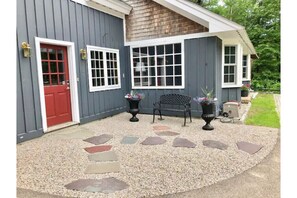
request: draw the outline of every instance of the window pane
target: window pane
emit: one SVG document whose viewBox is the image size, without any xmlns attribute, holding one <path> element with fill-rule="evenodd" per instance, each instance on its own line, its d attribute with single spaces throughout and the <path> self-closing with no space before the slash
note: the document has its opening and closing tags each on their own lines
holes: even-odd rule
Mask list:
<svg viewBox="0 0 297 198">
<path fill-rule="evenodd" d="M 43 82 L 45 86 L 48 85 L 50 85 L 49 75 L 43 75 Z"/>
<path fill-rule="evenodd" d="M 96 74 L 95 69 L 92 69 L 92 77 L 96 77 Z"/>
<path fill-rule="evenodd" d="M 169 45 L 167 45 L 165 46 L 166 54 L 172 54 L 173 52 L 173 45 L 171 44 Z"/>
<path fill-rule="evenodd" d="M 59 73 L 63 73 L 64 71 L 64 66 L 63 62 L 59 62 L 58 65 Z"/>
<path fill-rule="evenodd" d="M 149 50 L 149 55 L 155 55 L 155 47 L 153 46 L 148 48 Z"/>
<path fill-rule="evenodd" d="M 52 73 L 56 73 L 57 71 L 57 67 L 56 62 L 51 62 L 50 65 L 50 72 Z"/>
<path fill-rule="evenodd" d="M 90 51 L 91 57 L 91 59 L 94 59 L 95 55 L 94 56 L 94 51 Z"/>
<path fill-rule="evenodd" d="M 148 67 L 142 67 L 142 76 L 148 76 Z"/>
<path fill-rule="evenodd" d="M 138 57 L 139 55 L 139 48 L 133 48 L 133 57 Z"/>
<path fill-rule="evenodd" d="M 148 78 L 146 77 L 147 78 L 142 78 L 142 86 L 148 86 Z"/>
<path fill-rule="evenodd" d="M 235 47 L 233 46 L 229 48 L 231 48 L 231 54 L 235 54 Z"/>
<path fill-rule="evenodd" d="M 175 64 L 181 64 L 181 55 L 175 55 Z"/>
<path fill-rule="evenodd" d="M 141 61 L 143 66 L 147 66 L 148 64 L 148 59 L 146 58 L 141 58 Z"/>
<path fill-rule="evenodd" d="M 181 77 L 175 77 L 175 85 L 177 86 L 181 86 L 182 85 L 182 81 Z"/>
<path fill-rule="evenodd" d="M 141 56 L 147 56 L 147 47 L 142 47 L 141 50 Z"/>
<path fill-rule="evenodd" d="M 48 60 L 48 58 L 47 49 L 45 48 L 41 48 L 41 59 L 44 60 Z"/>
<path fill-rule="evenodd" d="M 57 52 L 58 56 L 58 60 L 63 60 L 63 50 L 58 50 Z"/>
<path fill-rule="evenodd" d="M 136 86 L 140 86 L 140 78 L 134 78 L 134 85 Z"/>
<path fill-rule="evenodd" d="M 230 63 L 235 64 L 235 56 L 231 56 L 230 59 Z"/>
<path fill-rule="evenodd" d="M 96 83 L 96 79 L 92 79 L 92 86 L 96 87 L 94 86 L 98 85 Z"/>
<path fill-rule="evenodd" d="M 104 70 L 102 69 L 100 69 L 100 77 L 104 77 Z"/>
<path fill-rule="evenodd" d="M 100 77 L 100 70 L 98 68 L 96 71 L 96 77 Z"/>
<path fill-rule="evenodd" d="M 117 62 L 114 62 L 114 68 L 117 69 L 118 67 L 117 66 Z"/>
<path fill-rule="evenodd" d="M 164 65 L 164 57 L 157 57 L 157 65 Z"/>
<path fill-rule="evenodd" d="M 228 74 L 229 72 L 229 68 L 230 67 L 226 66 L 224 68 L 224 74 Z"/>
<path fill-rule="evenodd" d="M 157 67 L 157 75 L 160 76 L 165 74 L 164 71 L 164 67 Z"/>
<path fill-rule="evenodd" d="M 149 60 L 148 66 L 149 65 L 150 66 L 154 66 L 155 64 L 155 58 L 154 57 L 150 57 Z"/>
<path fill-rule="evenodd" d="M 95 68 L 95 63 L 92 59 L 91 64 L 91 68 Z"/>
<path fill-rule="evenodd" d="M 224 59 L 225 64 L 229 64 L 230 63 L 229 56 L 226 56 L 225 54 L 225 61 Z"/>
<path fill-rule="evenodd" d="M 138 65 L 136 64 L 140 62 L 140 59 L 138 58 L 133 58 L 133 66 L 136 67 Z"/>
<path fill-rule="evenodd" d="M 58 75 L 51 75 L 51 84 L 53 85 L 57 85 L 58 83 Z"/>
<path fill-rule="evenodd" d="M 106 61 L 107 68 L 110 68 L 110 61 Z"/>
<path fill-rule="evenodd" d="M 229 78 L 230 82 L 235 82 L 235 80 L 234 75 L 230 75 Z"/>
<path fill-rule="evenodd" d="M 153 77 L 150 77 L 149 80 L 149 86 L 155 86 L 156 84 L 155 83 L 155 79 L 157 78 Z"/>
<path fill-rule="evenodd" d="M 117 85 L 120 84 L 118 82 L 118 78 L 113 79 L 116 81 L 114 82 L 116 86 Z"/>
<path fill-rule="evenodd" d="M 95 59 L 99 59 L 99 52 L 97 51 L 95 51 Z"/>
<path fill-rule="evenodd" d="M 166 75 L 173 75 L 173 66 L 169 66 L 167 67 L 166 68 Z"/>
<path fill-rule="evenodd" d="M 149 70 L 149 75 L 151 76 L 155 76 L 155 67 L 150 67 Z"/>
<path fill-rule="evenodd" d="M 173 86 L 173 77 L 166 77 L 166 85 L 169 86 Z"/>
<path fill-rule="evenodd" d="M 118 54 L 114 53 L 113 58 L 113 60 L 117 60 L 117 55 Z"/>
<path fill-rule="evenodd" d="M 234 74 L 234 66 L 230 66 L 229 70 L 230 68 L 230 72 L 228 73 L 233 74 Z"/>
<path fill-rule="evenodd" d="M 157 46 L 157 55 L 161 55 L 164 54 L 164 45 L 160 45 L 162 46 Z"/>
<path fill-rule="evenodd" d="M 226 46 L 224 50 L 225 54 L 230 54 L 230 50 L 229 49 L 231 48 Z"/>
<path fill-rule="evenodd" d="M 48 62 L 42 62 L 42 69 L 43 73 L 49 73 Z"/>
<path fill-rule="evenodd" d="M 138 68 L 134 68 L 134 76 L 136 77 L 140 76 L 140 70 L 139 72 Z"/>
<path fill-rule="evenodd" d="M 228 83 L 228 75 L 224 75 L 224 83 Z"/>
<path fill-rule="evenodd" d="M 165 78 L 163 77 L 158 77 L 157 80 L 158 86 L 165 86 Z"/>
<path fill-rule="evenodd" d="M 49 56 L 50 60 L 56 60 L 56 50 L 52 49 L 49 49 Z"/>
<path fill-rule="evenodd" d="M 59 84 L 64 85 L 65 83 L 65 78 L 64 74 L 60 74 L 59 77 Z"/>
<path fill-rule="evenodd" d="M 175 44 L 174 47 L 174 52 L 177 53 L 181 53 L 181 44 Z"/>
<path fill-rule="evenodd" d="M 173 56 L 172 55 L 170 56 L 166 56 L 166 65 L 172 65 L 173 63 Z"/>
<path fill-rule="evenodd" d="M 103 59 L 103 52 L 99 52 L 99 57 L 102 61 Z"/>
<path fill-rule="evenodd" d="M 175 66 L 175 75 L 181 75 L 182 74 L 181 70 L 181 66 Z"/>
</svg>

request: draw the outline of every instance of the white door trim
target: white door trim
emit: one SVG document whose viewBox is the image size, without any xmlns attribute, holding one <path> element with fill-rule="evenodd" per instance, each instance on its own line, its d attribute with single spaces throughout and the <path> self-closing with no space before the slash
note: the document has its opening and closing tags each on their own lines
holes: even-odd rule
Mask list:
<svg viewBox="0 0 297 198">
<path fill-rule="evenodd" d="M 40 95 L 41 112 L 42 118 L 42 123 L 44 132 L 47 132 L 48 129 L 46 115 L 46 109 L 44 92 L 43 79 L 42 70 L 40 44 L 47 44 L 63 46 L 67 47 L 68 63 L 69 72 L 70 90 L 71 105 L 72 115 L 72 122 L 75 122 L 80 123 L 79 110 L 78 94 L 77 81 L 76 69 L 75 52 L 75 46 L 73 42 L 70 42 L 50 39 L 35 37 L 35 41 L 36 57 L 37 61 L 38 79 Z"/>
</svg>

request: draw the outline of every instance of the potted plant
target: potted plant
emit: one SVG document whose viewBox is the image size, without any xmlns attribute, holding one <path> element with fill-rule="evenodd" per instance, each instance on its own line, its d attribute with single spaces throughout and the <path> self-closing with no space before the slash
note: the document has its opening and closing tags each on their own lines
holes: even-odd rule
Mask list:
<svg viewBox="0 0 297 198">
<path fill-rule="evenodd" d="M 249 86 L 250 88 L 249 84 L 244 84 L 243 86 L 242 84 L 241 91 L 241 97 L 247 97 L 249 94 Z"/>
<path fill-rule="evenodd" d="M 131 90 L 131 92 L 125 95 L 125 97 L 129 103 L 129 108 L 130 106 L 129 113 L 133 114 L 132 115 L 132 119 L 131 117 L 130 120 L 132 122 L 138 122 L 139 120 L 136 116 L 139 112 L 139 103 L 143 98 L 144 100 L 145 95 L 141 93 L 137 93 L 136 91 Z"/>
<path fill-rule="evenodd" d="M 214 128 L 210 123 L 215 117 L 215 111 L 217 98 L 214 98 L 213 94 L 213 90 L 209 91 L 208 92 L 207 87 L 204 91 L 204 89 L 202 89 L 202 93 L 205 95 L 203 97 L 199 97 L 193 98 L 194 101 L 201 105 L 202 109 L 202 116 L 201 114 L 202 119 L 207 123 L 202 127 L 202 129 L 207 130 L 213 130 Z"/>
</svg>

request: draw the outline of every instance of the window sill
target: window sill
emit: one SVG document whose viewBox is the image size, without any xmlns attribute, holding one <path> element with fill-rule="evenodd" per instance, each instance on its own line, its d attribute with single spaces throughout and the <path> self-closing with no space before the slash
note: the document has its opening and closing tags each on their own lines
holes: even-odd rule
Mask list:
<svg viewBox="0 0 297 198">
<path fill-rule="evenodd" d="M 222 88 L 240 88 L 241 86 L 242 85 L 234 84 L 224 84 L 223 83 Z"/>
<path fill-rule="evenodd" d="M 121 89 L 121 86 L 117 86 L 115 87 L 111 87 L 97 88 L 90 88 L 90 92 L 105 91 L 119 89 Z"/>
<path fill-rule="evenodd" d="M 170 87 L 166 86 L 168 87 L 164 86 L 157 86 L 151 87 L 153 86 L 148 87 L 144 86 L 145 87 L 136 86 L 132 86 L 132 89 L 183 89 L 186 87 L 182 86 L 178 86 Z"/>
</svg>

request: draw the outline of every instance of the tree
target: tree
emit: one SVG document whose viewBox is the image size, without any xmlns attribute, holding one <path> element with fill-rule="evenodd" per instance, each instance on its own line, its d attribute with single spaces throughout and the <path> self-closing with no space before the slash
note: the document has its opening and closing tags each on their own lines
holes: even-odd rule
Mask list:
<svg viewBox="0 0 297 198">
<path fill-rule="evenodd" d="M 200 5 L 211 11 L 223 16 L 245 27 L 248 34 L 258 54 L 259 58 L 253 62 L 252 75 L 252 80 L 265 81 L 270 81 L 269 83 L 265 83 L 267 86 L 276 83 L 280 82 L 280 66 L 281 68 L 280 59 L 280 0 L 210 0 L 200 0 Z M 199 3 L 197 0 L 191 0 L 195 3 Z"/>
</svg>

